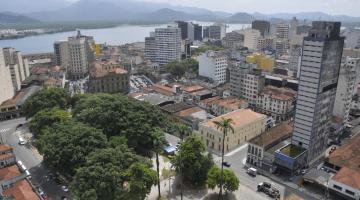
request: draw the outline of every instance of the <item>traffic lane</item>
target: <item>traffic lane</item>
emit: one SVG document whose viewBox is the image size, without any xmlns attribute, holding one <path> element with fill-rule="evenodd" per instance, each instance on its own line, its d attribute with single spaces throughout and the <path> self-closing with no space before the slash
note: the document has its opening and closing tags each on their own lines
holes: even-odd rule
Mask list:
<svg viewBox="0 0 360 200">
<path fill-rule="evenodd" d="M 27 122 L 25 118 L 21 117 L 23 118 L 19 118 L 5 121 L 0 122 L 0 128 L 16 128 L 17 125 L 21 123 L 22 123 L 22 124 Z"/>
<path fill-rule="evenodd" d="M 49 199 L 54 200 L 60 200 L 63 196 L 68 197 L 68 194 L 61 189 L 62 184 L 60 183 L 56 183 L 55 181 L 49 174 L 50 171 L 46 170 L 43 163 L 40 164 L 30 169 L 30 172 L 32 177 L 32 181 L 35 186 L 40 186 L 40 187 L 49 198 Z"/>
</svg>

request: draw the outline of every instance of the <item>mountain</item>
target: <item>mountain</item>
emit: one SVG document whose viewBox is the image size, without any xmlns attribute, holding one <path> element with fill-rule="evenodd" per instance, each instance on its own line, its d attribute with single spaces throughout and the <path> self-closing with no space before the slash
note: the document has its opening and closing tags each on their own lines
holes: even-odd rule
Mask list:
<svg viewBox="0 0 360 200">
<path fill-rule="evenodd" d="M 0 14 L 0 24 L 17 24 L 34 23 L 39 22 L 39 21 L 32 18 L 21 15 L 16 14 L 7 12 L 3 12 L 1 13 Z"/>
<path fill-rule="evenodd" d="M 233 15 L 228 18 L 228 22 L 239 23 L 251 23 L 254 19 L 255 18 L 251 15 L 247 13 L 240 12 L 238 13 L 237 13 Z"/>
<path fill-rule="evenodd" d="M 68 6 L 72 3 L 71 2 L 62 0 L 1 0 L 0 12 L 5 12 L 10 11 L 16 13 L 20 13 L 24 15 L 28 13 L 34 12 L 47 11 L 57 10 Z"/>
<path fill-rule="evenodd" d="M 171 21 L 182 20 L 187 21 L 191 20 L 210 21 L 214 21 L 218 19 L 218 17 L 211 12 L 202 14 L 189 14 L 181 11 L 173 10 L 168 8 L 164 8 L 154 12 L 141 15 L 137 16 L 137 18 L 135 18 L 139 20 L 158 21 L 167 21 L 165 22 Z"/>
</svg>

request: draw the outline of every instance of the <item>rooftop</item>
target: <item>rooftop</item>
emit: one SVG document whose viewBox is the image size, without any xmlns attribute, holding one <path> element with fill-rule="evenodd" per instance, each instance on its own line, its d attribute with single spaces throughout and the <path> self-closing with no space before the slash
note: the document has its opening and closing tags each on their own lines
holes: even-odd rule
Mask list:
<svg viewBox="0 0 360 200">
<path fill-rule="evenodd" d="M 15 155 L 11 153 L 8 153 L 4 154 L 0 154 L 0 160 L 5 160 L 10 158 L 15 157 Z"/>
<path fill-rule="evenodd" d="M 15 177 L 20 176 L 21 174 L 17 166 L 15 165 L 13 165 L 8 167 L 2 168 L 0 170 L 0 180 L 8 180 Z"/>
<path fill-rule="evenodd" d="M 208 121 L 202 124 L 205 126 L 210 127 L 217 129 L 215 124 L 214 121 L 220 121 L 224 118 L 225 119 L 231 119 L 234 121 L 233 122 L 232 126 L 235 128 L 239 127 L 244 126 L 258 120 L 261 120 L 266 119 L 266 116 L 262 114 L 255 112 L 249 109 L 241 109 L 219 116 Z"/>
<path fill-rule="evenodd" d="M 338 172 L 332 179 L 336 181 L 344 184 L 348 186 L 350 186 L 354 188 L 360 189 L 360 165 L 359 168 L 357 170 L 346 167 L 342 167 Z"/>
<path fill-rule="evenodd" d="M 189 104 L 184 102 L 179 102 L 181 103 L 178 103 L 166 105 L 160 108 L 163 110 L 169 113 L 177 113 L 181 111 L 189 109 L 195 107 L 195 106 Z"/>
<path fill-rule="evenodd" d="M 295 158 L 300 155 L 306 151 L 307 150 L 300 147 L 290 144 L 291 145 L 288 145 L 281 149 L 280 150 L 281 153 L 288 156 L 292 158 Z"/>
<path fill-rule="evenodd" d="M 134 97 L 134 98 L 138 100 L 147 102 L 153 105 L 159 105 L 169 103 L 173 103 L 173 99 L 169 97 L 160 94 L 150 93 L 148 94 L 144 94 Z"/>
<path fill-rule="evenodd" d="M 13 199 L 18 200 L 39 200 L 39 198 L 33 190 L 29 183 L 25 179 L 18 182 L 17 182 L 11 187 L 5 190 L 4 190 L 3 194 L 7 196 L 13 197 Z"/>
<path fill-rule="evenodd" d="M 337 148 L 334 152 L 329 155 L 328 162 L 334 165 L 341 167 L 346 167 L 351 169 L 359 172 L 360 174 L 360 134 L 356 134 L 348 143 Z"/>
<path fill-rule="evenodd" d="M 226 97 L 228 98 L 219 99 L 215 101 L 212 102 L 212 104 L 218 104 L 216 105 L 232 109 L 237 109 L 242 107 L 242 106 L 247 104 L 247 101 L 243 99 L 240 99 L 236 97 Z"/>
<path fill-rule="evenodd" d="M 123 68 L 119 63 L 112 61 L 110 61 L 102 62 L 97 61 L 93 63 L 90 69 L 90 77 L 97 78 L 101 78 L 106 76 L 110 74 L 126 74 L 128 73 L 127 70 L 123 69 Z"/>
<path fill-rule="evenodd" d="M 29 87 L 21 90 L 12 98 L 5 101 L 1 104 L 1 107 L 6 107 L 11 106 L 22 105 L 28 97 L 29 97 L 33 94 L 41 89 L 41 87 L 39 86 L 34 86 L 36 85 Z"/>
<path fill-rule="evenodd" d="M 276 126 L 269 129 L 265 132 L 262 134 L 257 136 L 249 141 L 249 142 L 258 146 L 263 147 L 266 149 L 270 148 L 280 142 L 290 137 L 293 129 L 292 125 L 288 122 L 282 122 Z"/>
<path fill-rule="evenodd" d="M 186 92 L 190 93 L 199 91 L 204 89 L 205 88 L 199 85 L 196 85 L 194 86 L 183 87 L 182 89 Z"/>
<path fill-rule="evenodd" d="M 175 114 L 175 115 L 180 116 L 189 116 L 193 114 L 194 113 L 196 113 L 204 110 L 198 107 L 193 107 L 191 108 L 187 108 L 189 109 L 182 110 L 176 113 Z"/>
<path fill-rule="evenodd" d="M 215 101 L 221 99 L 221 97 L 217 96 L 214 97 L 206 99 L 200 101 L 199 103 L 206 104 L 206 105 L 210 104 Z"/>
<path fill-rule="evenodd" d="M 9 151 L 7 150 L 12 150 L 12 147 L 10 145 L 4 144 L 0 144 L 0 152 Z"/>
<path fill-rule="evenodd" d="M 280 100 L 290 100 L 294 99 L 297 93 L 293 90 L 289 88 L 280 88 L 272 86 L 266 86 L 261 93 L 263 95 L 270 95 L 272 98 Z"/>
<path fill-rule="evenodd" d="M 154 85 L 150 87 L 150 89 L 158 93 L 168 96 L 173 96 L 174 94 L 173 89 L 170 87 L 164 85 L 158 84 L 154 84 Z"/>
</svg>

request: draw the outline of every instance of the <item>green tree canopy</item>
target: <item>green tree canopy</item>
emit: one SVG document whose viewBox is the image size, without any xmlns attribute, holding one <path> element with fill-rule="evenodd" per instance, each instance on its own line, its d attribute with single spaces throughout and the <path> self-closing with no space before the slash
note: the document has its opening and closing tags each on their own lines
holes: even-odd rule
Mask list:
<svg viewBox="0 0 360 200">
<path fill-rule="evenodd" d="M 207 179 L 207 174 L 209 169 L 214 165 L 211 154 L 207 154 L 205 146 L 199 137 L 195 136 L 196 135 L 191 135 L 185 139 L 183 143 L 180 145 L 178 154 L 171 160 L 172 164 L 174 165 L 177 172 L 181 171 L 183 175 L 184 181 L 194 185 L 199 186 L 204 185 Z"/>
<path fill-rule="evenodd" d="M 24 114 L 27 118 L 29 118 L 33 116 L 38 112 L 41 110 L 48 108 L 49 109 L 56 107 L 63 109 L 67 108 L 70 97 L 69 93 L 64 89 L 60 88 L 47 88 L 49 89 L 44 89 L 34 94 L 28 98 L 22 106 L 22 110 Z"/>
<path fill-rule="evenodd" d="M 100 148 L 105 148 L 107 145 L 107 141 L 106 136 L 102 134 L 101 130 L 94 128 L 79 122 L 67 121 L 57 123 L 52 126 L 51 129 L 46 129 L 41 137 L 38 139 L 37 144 L 39 150 L 44 156 L 44 162 L 64 175 L 71 176 L 75 174 L 75 170 L 84 164 L 86 159 L 86 156 L 93 151 Z"/>
<path fill-rule="evenodd" d="M 49 109 L 47 108 L 36 113 L 33 117 L 30 123 L 30 130 L 34 132 L 38 135 L 41 135 L 41 131 L 45 128 L 51 127 L 54 123 L 58 122 L 62 122 L 71 119 L 71 117 L 70 113 L 62 109 L 56 108 Z"/>
<path fill-rule="evenodd" d="M 233 192 L 237 190 L 239 186 L 239 180 L 234 173 L 234 172 L 228 169 L 225 169 L 223 173 L 223 188 L 227 193 L 228 191 Z M 209 188 L 213 189 L 216 187 L 221 187 L 221 171 L 218 167 L 214 166 L 209 170 L 208 175 L 207 183 Z"/>
<path fill-rule="evenodd" d="M 124 188 L 124 183 L 127 182 L 132 174 L 128 174 L 127 171 L 132 164 L 136 162 L 144 162 L 146 168 L 150 168 L 150 163 L 143 158 L 137 155 L 125 145 L 121 145 L 114 148 L 108 148 L 96 150 L 87 156 L 85 165 L 79 168 L 71 185 L 71 192 L 74 197 L 80 199 L 86 199 L 88 194 L 94 194 L 99 199 L 126 199 L 127 193 L 126 188 Z"/>
<path fill-rule="evenodd" d="M 185 73 L 186 72 L 188 72 L 198 74 L 199 66 L 199 64 L 197 60 L 190 58 L 191 59 L 187 59 L 180 61 L 178 61 L 176 60 L 169 63 L 165 66 L 166 70 L 172 75 L 178 78 L 182 77 Z"/>
<path fill-rule="evenodd" d="M 125 136 L 129 146 L 137 150 L 142 149 L 153 149 L 153 139 L 151 134 L 155 128 L 166 129 L 169 124 L 168 120 L 158 107 L 153 106 L 147 103 L 134 100 L 122 95 L 98 94 L 89 94 L 81 97 L 73 110 L 73 116 L 77 119 L 92 126 L 103 130 L 103 131 L 108 137 L 115 136 Z"/>
</svg>

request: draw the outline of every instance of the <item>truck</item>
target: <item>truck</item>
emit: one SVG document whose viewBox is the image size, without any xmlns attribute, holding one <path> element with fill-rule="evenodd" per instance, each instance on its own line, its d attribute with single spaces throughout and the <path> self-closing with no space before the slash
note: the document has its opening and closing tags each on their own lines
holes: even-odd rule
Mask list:
<svg viewBox="0 0 360 200">
<path fill-rule="evenodd" d="M 280 194 L 279 190 L 274 187 L 269 183 L 265 182 L 262 182 L 258 184 L 257 189 L 259 192 L 263 192 L 269 196 L 270 197 L 276 199 L 280 199 Z"/>
</svg>

